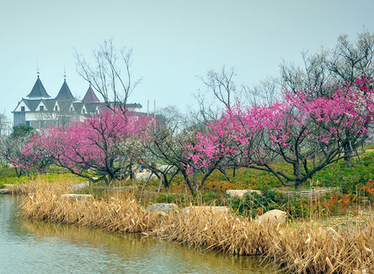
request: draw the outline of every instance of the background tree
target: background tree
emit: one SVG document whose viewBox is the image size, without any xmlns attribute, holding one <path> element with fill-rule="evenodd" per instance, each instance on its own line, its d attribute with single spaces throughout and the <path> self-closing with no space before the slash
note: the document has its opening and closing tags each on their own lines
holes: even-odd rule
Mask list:
<svg viewBox="0 0 374 274">
<path fill-rule="evenodd" d="M 304 63 L 304 67 L 296 67 L 292 65 L 287 65 L 284 61 L 281 65 L 281 81 L 283 89 L 291 90 L 295 93 L 302 91 L 308 94 L 310 99 L 331 95 L 331 85 L 348 83 L 353 86 L 355 80 L 360 77 L 365 76 L 372 80 L 369 84 L 372 85 L 372 81 L 374 74 L 374 35 L 367 30 L 364 30 L 353 43 L 349 41 L 347 34 L 338 37 L 337 44 L 334 49 L 330 50 L 322 48 L 314 54 L 309 54 L 307 51 L 302 53 Z M 346 156 L 344 160 L 348 161 L 352 158 L 352 154 L 356 148 L 360 146 L 370 136 L 366 135 L 355 139 L 356 143 L 351 142 L 346 144 L 345 151 Z M 346 134 L 350 136 L 349 130 Z"/>
<path fill-rule="evenodd" d="M 329 94 L 330 90 L 325 87 L 334 84 L 341 84 L 346 83 L 353 84 L 356 78 L 364 76 L 371 77 L 374 75 L 374 35 L 365 29 L 364 33 L 358 34 L 356 41 L 352 43 L 348 40 L 348 35 L 344 34 L 339 36 L 335 48 L 329 50 L 322 47 L 316 53 L 312 54 L 306 51 L 302 52 L 303 66 L 296 67 L 283 61 L 280 66 L 281 74 L 280 78 L 283 90 L 291 90 L 295 93 L 301 90 L 308 92 L 315 97 L 320 97 Z"/>
<path fill-rule="evenodd" d="M 231 104 L 235 102 L 244 90 L 244 86 L 240 91 L 237 90 L 237 86 L 234 80 L 237 71 L 233 68 L 227 70 L 224 65 L 220 71 L 212 70 L 208 71 L 205 76 L 198 77 L 204 84 L 206 89 L 205 93 L 200 91 L 195 97 L 199 108 L 197 112 L 189 113 L 193 118 L 201 123 L 203 123 L 219 119 L 223 110 L 230 107 Z M 209 98 L 213 98 L 212 102 Z"/>
<path fill-rule="evenodd" d="M 181 173 L 183 176 L 186 185 L 193 194 L 196 189 L 196 186 L 189 178 L 185 168 L 191 161 L 186 156 L 186 149 L 184 146 L 185 143 L 191 141 L 190 138 L 193 137 L 188 126 L 186 117 L 175 107 L 169 107 L 159 112 L 165 116 L 163 116 L 165 120 L 164 124 L 159 124 L 149 131 L 148 139 L 142 143 L 143 147 L 143 153 L 142 164 L 154 172 L 161 180 L 167 190 L 176 174 Z M 155 164 L 156 161 L 168 167 L 167 169 Z"/>
<path fill-rule="evenodd" d="M 251 105 L 259 105 L 264 104 L 271 105 L 280 99 L 279 91 L 281 90 L 281 86 L 280 79 L 276 77 L 272 77 L 268 76 L 267 78 L 261 81 L 251 89 L 248 87 L 243 87 L 244 92 L 243 95 L 245 99 L 242 101 L 247 101 Z"/>
<path fill-rule="evenodd" d="M 124 48 L 118 50 L 114 47 L 112 39 L 105 41 L 100 47 L 92 52 L 94 63 L 93 65 L 86 60 L 84 56 L 75 52 L 75 57 L 77 61 L 77 71 L 103 98 L 108 108 L 112 109 L 117 108 L 124 110 L 128 101 L 129 97 L 132 93 L 137 85 L 141 82 L 141 79 L 133 81 L 132 76 L 132 50 Z"/>
<path fill-rule="evenodd" d="M 36 130 L 32 127 L 28 125 L 24 124 L 19 124 L 21 125 L 14 126 L 11 133 L 10 138 L 15 139 L 20 139 L 20 141 L 21 141 L 30 137 L 36 133 Z"/>
<path fill-rule="evenodd" d="M 29 138 L 36 134 L 36 130 L 31 126 L 24 124 L 13 127 L 10 136 L 5 137 L 0 140 L 1 144 L 0 145 L 0 151 L 1 157 L 14 166 L 18 177 L 25 175 L 27 170 L 23 168 L 19 164 L 18 159 L 23 157 L 22 149 L 27 143 Z"/>
<path fill-rule="evenodd" d="M 357 78 L 354 85 L 347 84 L 331 87 L 331 95 L 318 98 L 310 99 L 306 93 L 301 91 L 295 94 L 292 90 L 283 94 L 283 100 L 270 106 L 266 105 L 245 107 L 238 105 L 226 110 L 221 120 L 208 125 L 211 129 L 204 138 L 198 138 L 200 143 L 189 157 L 200 167 L 213 165 L 218 156 L 226 154 L 226 159 L 239 158 L 241 166 L 271 172 L 278 178 L 283 185 L 299 188 L 304 182 L 326 166 L 345 157 L 344 150 L 348 143 L 355 143 L 367 132 L 368 124 L 372 122 L 374 107 L 373 101 L 374 91 L 370 86 L 367 77 Z M 293 174 L 284 173 L 277 163 L 277 159 L 282 159 L 287 165 L 291 165 L 293 169 Z M 229 166 L 230 161 L 224 163 Z"/>
</svg>

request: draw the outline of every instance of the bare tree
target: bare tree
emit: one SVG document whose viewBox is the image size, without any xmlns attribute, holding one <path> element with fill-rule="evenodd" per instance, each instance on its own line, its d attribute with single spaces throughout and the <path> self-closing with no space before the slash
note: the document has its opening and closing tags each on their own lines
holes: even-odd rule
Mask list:
<svg viewBox="0 0 374 274">
<path fill-rule="evenodd" d="M 86 60 L 84 56 L 80 54 L 75 50 L 75 57 L 77 61 L 77 71 L 103 98 L 108 108 L 112 109 L 116 107 L 124 110 L 130 96 L 136 87 L 141 82 L 141 78 L 133 82 L 132 75 L 132 49 L 121 48 L 118 52 L 113 44 L 113 40 L 105 40 L 105 41 L 98 49 L 93 50 L 92 54 L 94 61 L 94 65 L 92 65 Z"/>
<path fill-rule="evenodd" d="M 220 118 L 222 113 L 222 108 L 221 108 L 214 103 L 214 101 L 208 100 L 208 99 L 205 93 L 200 92 L 194 96 L 197 102 L 198 108 L 197 110 L 191 109 L 189 112 L 189 116 L 193 117 L 193 121 L 194 120 L 202 124 L 210 121 L 216 120 Z"/>
<path fill-rule="evenodd" d="M 350 42 L 346 34 L 338 37 L 336 47 L 331 50 L 327 50 L 322 47 L 315 54 L 311 54 L 307 51 L 302 52 L 303 66 L 296 67 L 292 64 L 287 64 L 284 60 L 280 66 L 282 88 L 294 91 L 302 90 L 309 93 L 314 97 L 320 97 L 330 93 L 331 91 L 325 88 L 326 85 L 346 83 L 352 84 L 355 79 L 364 75 L 371 77 L 374 75 L 374 35 L 366 30 L 363 33 L 359 34 L 355 42 Z"/>
<path fill-rule="evenodd" d="M 270 76 L 263 80 L 257 85 L 255 85 L 252 89 L 243 86 L 244 94 L 246 98 L 250 105 L 257 105 L 264 104 L 270 105 L 278 100 L 279 94 L 280 89 L 281 91 L 281 86 L 279 78 L 271 77 Z"/>
<path fill-rule="evenodd" d="M 342 82 L 347 82 L 352 83 L 358 77 L 363 75 L 372 76 L 374 75 L 374 34 L 371 34 L 367 29 L 363 33 L 359 34 L 356 41 L 352 44 L 348 39 L 348 35 L 345 34 L 338 37 L 338 43 L 336 47 L 332 52 L 331 56 L 328 61 L 328 67 L 331 72 L 333 78 Z"/>
<path fill-rule="evenodd" d="M 219 119 L 221 117 L 223 109 L 230 108 L 230 105 L 236 101 L 237 101 L 238 97 L 244 90 L 244 88 L 238 93 L 237 88 L 234 78 L 236 75 L 236 71 L 233 67 L 229 70 L 227 70 L 224 65 L 220 71 L 212 70 L 208 71 L 205 76 L 200 76 L 198 77 L 204 84 L 206 88 L 206 92 L 199 91 L 195 96 L 198 106 L 198 111 L 191 111 L 190 114 L 195 120 L 201 123 L 205 123 L 210 121 Z M 210 98 L 213 97 L 213 100 Z"/>
<path fill-rule="evenodd" d="M 295 93 L 300 90 L 307 91 L 312 91 L 316 94 L 314 95 L 319 97 L 324 95 L 327 91 L 324 87 L 331 82 L 331 72 L 328 67 L 328 57 L 329 53 L 323 47 L 318 52 L 311 56 L 308 51 L 302 51 L 303 67 L 296 67 L 292 64 L 288 64 L 284 61 L 281 63 L 280 68 L 281 75 L 280 80 L 281 87 L 284 91 L 284 89 L 291 90 Z"/>
<path fill-rule="evenodd" d="M 199 77 L 206 86 L 208 88 L 208 92 L 213 92 L 214 96 L 219 102 L 223 103 L 226 108 L 229 108 L 231 103 L 234 98 L 235 100 L 236 92 L 236 85 L 233 79 L 236 75 L 236 70 L 232 67 L 228 72 L 225 67 L 224 65 L 220 73 L 213 70 L 208 71 L 205 77 Z"/>
</svg>

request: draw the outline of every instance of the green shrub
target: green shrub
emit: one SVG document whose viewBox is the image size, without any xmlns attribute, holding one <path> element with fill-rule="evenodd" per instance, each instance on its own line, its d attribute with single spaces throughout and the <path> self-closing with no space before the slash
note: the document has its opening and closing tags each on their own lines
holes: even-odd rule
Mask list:
<svg viewBox="0 0 374 274">
<path fill-rule="evenodd" d="M 362 155 L 360 160 L 354 159 L 350 162 L 341 161 L 334 164 L 328 166 L 317 174 L 314 179 L 319 181 L 319 185 L 327 187 L 340 187 L 342 194 L 352 193 L 356 193 L 357 186 L 366 184 L 368 180 L 374 178 L 374 154 L 371 152 Z"/>
</svg>

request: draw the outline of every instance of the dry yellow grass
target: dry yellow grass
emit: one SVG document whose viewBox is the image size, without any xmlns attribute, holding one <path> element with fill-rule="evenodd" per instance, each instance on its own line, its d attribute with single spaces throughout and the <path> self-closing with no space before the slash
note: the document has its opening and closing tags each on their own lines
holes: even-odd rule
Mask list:
<svg viewBox="0 0 374 274">
<path fill-rule="evenodd" d="M 151 213 L 138 204 L 136 200 L 130 197 L 116 198 L 113 197 L 108 201 L 93 198 L 80 201 L 70 201 L 67 199 L 61 199 L 61 194 L 68 193 L 69 188 L 40 183 L 35 192 L 30 194 L 21 202 L 22 215 L 27 218 L 39 219 L 98 228 L 104 230 L 131 233 L 137 233 L 151 230 L 156 224 L 158 216 L 156 213 Z"/>
<path fill-rule="evenodd" d="M 35 193 L 28 196 L 22 203 L 22 212 L 25 217 L 95 227 L 105 230 L 132 233 L 148 233 L 165 240 L 176 241 L 187 245 L 219 250 L 233 254 L 248 255 L 257 255 L 270 258 L 282 265 L 287 272 L 294 273 L 374 273 L 374 251 L 373 224 L 368 220 L 365 225 L 358 226 L 350 225 L 338 231 L 332 227 L 314 226 L 304 223 L 297 226 L 275 226 L 259 224 L 231 214 L 222 214 L 209 209 L 196 211 L 192 210 L 188 213 L 170 214 L 160 218 L 158 214 L 149 212 L 134 199 L 130 197 L 121 196 L 113 197 L 107 201 L 93 198 L 82 201 L 74 201 L 62 200 L 58 197 L 64 192 L 64 187 L 40 185 L 36 189 Z"/>
<path fill-rule="evenodd" d="M 284 270 L 291 273 L 374 273 L 374 250 L 373 225 L 369 220 L 367 225 L 362 227 L 351 226 L 339 232 L 330 227 L 311 226 L 304 223 L 297 227 L 263 225 L 229 215 L 218 214 L 211 211 L 199 212 L 177 215 L 163 223 L 153 234 L 165 240 L 176 241 L 189 245 L 204 247 L 208 249 L 216 249 L 235 254 L 246 255 L 259 255 L 270 258 L 284 266 Z"/>
</svg>

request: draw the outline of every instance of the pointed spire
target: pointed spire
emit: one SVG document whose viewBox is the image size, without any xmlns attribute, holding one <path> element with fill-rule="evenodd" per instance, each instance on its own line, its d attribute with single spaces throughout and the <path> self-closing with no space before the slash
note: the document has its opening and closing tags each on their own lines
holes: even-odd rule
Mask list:
<svg viewBox="0 0 374 274">
<path fill-rule="evenodd" d="M 37 79 L 31 91 L 27 96 L 27 97 L 31 99 L 35 99 L 50 98 L 50 97 L 46 91 L 39 77 L 39 70 L 38 72 Z"/>
<path fill-rule="evenodd" d="M 65 77 L 64 82 L 57 96 L 56 95 L 56 100 L 63 101 L 75 101 L 76 99 L 72 94 L 69 88 Z"/>
<path fill-rule="evenodd" d="M 38 60 L 37 63 L 37 76 L 39 79 L 39 73 L 40 75 L 39 69 Z"/>
<path fill-rule="evenodd" d="M 66 81 L 66 67 L 64 65 L 64 81 Z"/>
<path fill-rule="evenodd" d="M 97 97 L 91 86 L 91 82 L 89 85 L 89 87 L 83 99 L 82 98 L 82 102 L 87 103 L 96 102 L 100 102 L 100 101 Z"/>
</svg>

